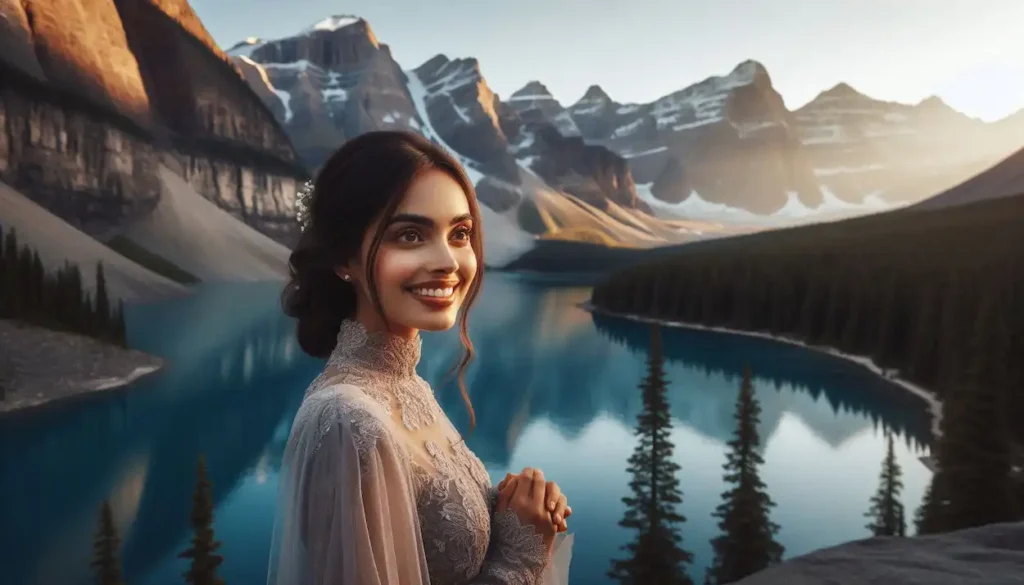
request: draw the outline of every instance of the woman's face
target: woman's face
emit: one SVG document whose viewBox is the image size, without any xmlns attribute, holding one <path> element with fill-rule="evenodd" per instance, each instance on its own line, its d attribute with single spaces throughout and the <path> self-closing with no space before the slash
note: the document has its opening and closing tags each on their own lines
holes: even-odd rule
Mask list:
<svg viewBox="0 0 1024 585">
<path fill-rule="evenodd" d="M 444 171 L 429 170 L 418 177 L 412 184 L 392 217 L 388 219 L 377 255 L 376 287 L 383 311 L 394 334 L 411 337 L 419 330 L 444 330 L 453 326 L 464 298 L 476 274 L 478 267 L 470 236 L 479 226 L 474 225 L 465 193 L 459 184 Z M 363 261 L 351 271 L 359 292 L 356 319 L 372 330 L 384 327 L 370 297 Z M 377 227 L 376 223 L 368 229 L 363 241 L 360 258 L 366 259 Z"/>
</svg>

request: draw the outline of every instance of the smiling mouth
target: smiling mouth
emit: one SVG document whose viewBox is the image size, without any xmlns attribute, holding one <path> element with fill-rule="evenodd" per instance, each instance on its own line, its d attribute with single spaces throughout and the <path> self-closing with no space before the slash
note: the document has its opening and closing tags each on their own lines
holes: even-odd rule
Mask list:
<svg viewBox="0 0 1024 585">
<path fill-rule="evenodd" d="M 430 288 L 432 287 L 410 287 L 406 290 L 414 295 L 426 298 L 441 300 L 449 299 L 453 297 L 457 288 L 458 287 Z"/>
</svg>

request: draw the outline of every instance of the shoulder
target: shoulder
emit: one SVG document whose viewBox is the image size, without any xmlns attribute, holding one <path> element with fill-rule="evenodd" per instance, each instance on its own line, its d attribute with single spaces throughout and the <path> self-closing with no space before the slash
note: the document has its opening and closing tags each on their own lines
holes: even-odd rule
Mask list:
<svg viewBox="0 0 1024 585">
<path fill-rule="evenodd" d="M 354 448 L 361 462 L 384 444 L 390 444 L 392 437 L 390 421 L 382 407 L 364 394 L 358 387 L 346 384 L 336 384 L 320 388 L 305 397 L 293 424 L 292 436 L 299 438 L 310 457 L 317 455 L 323 448 L 325 444 L 345 450 Z"/>
</svg>

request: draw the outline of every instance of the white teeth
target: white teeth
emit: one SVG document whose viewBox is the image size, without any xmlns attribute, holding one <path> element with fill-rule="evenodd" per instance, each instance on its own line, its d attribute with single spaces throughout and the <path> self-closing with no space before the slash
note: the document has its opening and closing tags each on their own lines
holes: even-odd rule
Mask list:
<svg viewBox="0 0 1024 585">
<path fill-rule="evenodd" d="M 444 298 L 452 296 L 454 292 L 453 286 L 448 288 L 440 289 L 441 288 L 436 289 L 422 288 L 413 289 L 413 292 L 418 295 L 431 297 Z"/>
</svg>

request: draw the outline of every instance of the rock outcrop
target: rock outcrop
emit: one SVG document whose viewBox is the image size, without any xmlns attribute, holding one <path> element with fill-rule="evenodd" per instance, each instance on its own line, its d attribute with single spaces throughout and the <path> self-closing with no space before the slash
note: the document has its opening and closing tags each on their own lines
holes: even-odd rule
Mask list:
<svg viewBox="0 0 1024 585">
<path fill-rule="evenodd" d="M 905 538 L 873 538 L 844 544 L 792 559 L 739 581 L 735 585 L 821 585 L 825 584 L 860 585 L 1015 585 L 1021 583 L 1024 575 L 1024 522 L 992 525 L 945 534 Z"/>
<path fill-rule="evenodd" d="M 296 160 L 288 138 L 267 108 L 209 36 L 184 0 L 23 0 L 0 0 L 0 143 L 0 178 L 65 220 L 102 240 L 155 209 L 160 190 L 156 175 L 158 161 L 167 154 L 181 161 L 186 177 L 201 194 L 250 225 L 284 242 L 295 235 L 294 194 L 307 173 Z"/>
<path fill-rule="evenodd" d="M 306 166 L 316 170 L 335 149 L 347 139 L 368 131 L 383 129 L 414 129 L 418 127 L 417 113 L 407 90 L 405 75 L 392 57 L 387 46 L 379 42 L 371 27 L 363 18 L 341 16 L 324 20 L 291 37 L 267 41 L 253 39 L 235 46 L 228 53 L 244 68 L 261 67 L 275 97 L 263 91 L 257 92 L 270 103 Z"/>
</svg>

